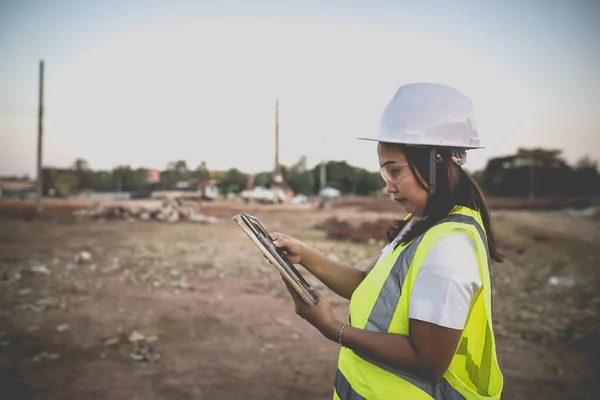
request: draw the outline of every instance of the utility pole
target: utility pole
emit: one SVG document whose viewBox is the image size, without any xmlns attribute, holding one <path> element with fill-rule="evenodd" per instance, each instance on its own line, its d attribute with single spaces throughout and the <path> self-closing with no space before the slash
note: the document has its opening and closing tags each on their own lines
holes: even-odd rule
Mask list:
<svg viewBox="0 0 600 400">
<path fill-rule="evenodd" d="M 326 181 L 326 168 L 325 161 L 326 160 L 322 159 L 320 167 L 320 188 L 321 190 L 324 189 Z"/>
<path fill-rule="evenodd" d="M 325 187 L 326 183 L 326 169 L 325 156 L 323 153 L 320 168 L 320 187 L 321 191 Z M 325 139 L 325 135 L 321 139 L 322 144 L 320 149 L 324 150 Z"/>
<path fill-rule="evenodd" d="M 530 167 L 530 171 L 529 184 L 530 188 L 529 193 L 529 200 L 534 202 L 535 198 L 535 167 L 536 159 L 532 156 Z"/>
<path fill-rule="evenodd" d="M 43 112 L 43 91 L 44 69 L 44 61 L 41 59 L 39 67 L 39 96 L 38 119 L 38 131 L 37 154 L 37 187 L 36 210 L 39 215 L 43 210 L 42 202 L 43 188 L 42 154 L 43 150 Z"/>
<path fill-rule="evenodd" d="M 318 210 L 322 210 L 328 207 L 329 199 L 325 196 L 323 196 L 323 190 L 326 184 L 326 167 L 325 158 L 326 160 L 324 149 L 325 136 L 322 136 L 321 139 L 322 145 L 320 146 L 323 153 L 321 154 L 320 175 L 320 187 L 318 199 L 319 199 L 318 204 Z"/>
<path fill-rule="evenodd" d="M 278 184 L 282 182 L 283 178 L 281 175 L 279 160 L 279 128 L 278 119 L 279 99 L 277 99 L 275 105 L 275 160 L 273 181 Z"/>
</svg>

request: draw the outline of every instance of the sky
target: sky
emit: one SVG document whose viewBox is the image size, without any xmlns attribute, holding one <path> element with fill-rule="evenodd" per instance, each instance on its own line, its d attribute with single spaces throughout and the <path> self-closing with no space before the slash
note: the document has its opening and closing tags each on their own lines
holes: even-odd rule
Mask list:
<svg viewBox="0 0 600 400">
<path fill-rule="evenodd" d="M 171 161 L 184 159 L 192 169 L 204 161 L 212 171 L 235 167 L 247 172 L 271 171 L 274 161 L 275 100 L 279 99 L 280 162 L 289 166 L 305 154 L 311 167 L 323 160 L 341 160 L 374 171 L 378 168 L 376 144 L 356 139 L 377 132 L 381 113 L 400 85 L 422 81 L 444 83 L 464 92 L 473 102 L 484 149 L 469 151 L 467 169 L 481 170 L 489 158 L 513 154 L 519 147 L 561 148 L 566 161 L 573 164 L 584 155 L 600 162 L 600 2 L 592 0 L 531 0 L 315 1 L 245 1 L 43 0 L 0 1 L 0 175 L 36 175 L 36 158 L 39 61 L 44 59 L 44 166 L 68 167 L 78 158 L 86 159 L 93 169 L 109 169 L 126 163 L 133 167 L 164 168 Z"/>
</svg>

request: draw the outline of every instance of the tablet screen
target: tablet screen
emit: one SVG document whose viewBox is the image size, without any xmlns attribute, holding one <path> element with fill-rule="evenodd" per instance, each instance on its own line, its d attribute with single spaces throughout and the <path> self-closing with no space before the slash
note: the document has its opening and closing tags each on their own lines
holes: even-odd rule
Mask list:
<svg viewBox="0 0 600 400">
<path fill-rule="evenodd" d="M 255 233 L 258 236 L 260 236 L 268 240 L 270 247 L 282 260 L 291 271 L 295 277 L 308 286 L 308 283 L 295 267 L 289 260 L 286 255 L 282 253 L 281 249 L 277 248 L 273 243 L 273 239 L 266 230 L 260 223 L 256 217 L 251 216 L 247 214 L 242 214 L 242 217 L 246 219 L 249 223 L 250 227 Z"/>
</svg>

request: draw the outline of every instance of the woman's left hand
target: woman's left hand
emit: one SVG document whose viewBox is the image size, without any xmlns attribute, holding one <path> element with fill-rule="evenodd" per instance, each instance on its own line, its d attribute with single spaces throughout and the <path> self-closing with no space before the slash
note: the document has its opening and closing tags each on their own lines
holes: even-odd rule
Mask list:
<svg viewBox="0 0 600 400">
<path fill-rule="evenodd" d="M 312 289 L 312 293 L 316 297 L 318 302 L 313 306 L 307 305 L 291 286 L 282 278 L 295 304 L 296 314 L 303 318 L 312 325 L 330 340 L 338 340 L 335 336 L 337 331 L 343 324 L 337 320 L 329 303 L 325 296 L 318 289 Z"/>
</svg>

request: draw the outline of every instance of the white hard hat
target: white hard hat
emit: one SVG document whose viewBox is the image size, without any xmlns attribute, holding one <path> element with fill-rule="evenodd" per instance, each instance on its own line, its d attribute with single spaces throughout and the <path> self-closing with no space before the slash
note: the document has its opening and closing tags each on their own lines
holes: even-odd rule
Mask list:
<svg viewBox="0 0 600 400">
<path fill-rule="evenodd" d="M 376 136 L 358 138 L 364 140 L 372 140 L 381 142 L 423 146 L 449 147 L 463 150 L 481 148 L 477 130 L 477 122 L 474 117 L 472 103 L 466 96 L 457 90 L 445 85 L 434 83 L 411 83 L 400 87 L 386 107 L 381 118 L 379 130 Z"/>
</svg>

